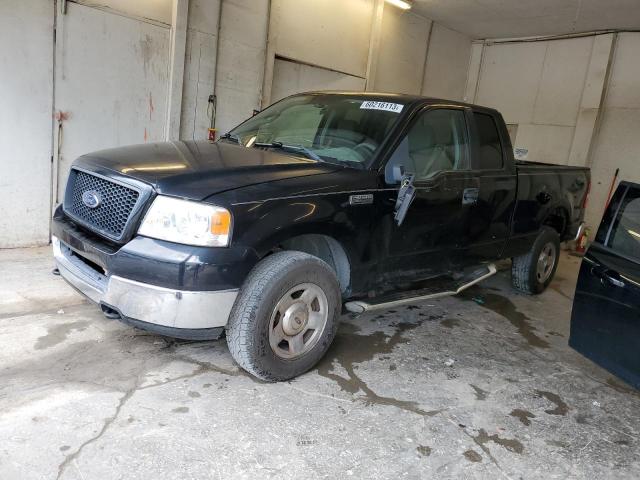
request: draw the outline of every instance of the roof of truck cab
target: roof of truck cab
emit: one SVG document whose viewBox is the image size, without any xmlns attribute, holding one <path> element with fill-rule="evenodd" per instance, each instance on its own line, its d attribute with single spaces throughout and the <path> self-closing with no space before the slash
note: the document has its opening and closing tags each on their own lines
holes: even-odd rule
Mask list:
<svg viewBox="0 0 640 480">
<path fill-rule="evenodd" d="M 407 104 L 443 104 L 469 107 L 488 111 L 497 112 L 497 110 L 488 107 L 475 104 L 471 104 L 454 100 L 416 95 L 382 92 L 369 92 L 347 91 L 333 91 L 311 91 L 298 93 L 292 96 L 303 95 L 324 95 L 347 96 L 354 98 L 360 98 L 364 100 L 377 100 L 389 102 L 397 101 Z"/>
</svg>

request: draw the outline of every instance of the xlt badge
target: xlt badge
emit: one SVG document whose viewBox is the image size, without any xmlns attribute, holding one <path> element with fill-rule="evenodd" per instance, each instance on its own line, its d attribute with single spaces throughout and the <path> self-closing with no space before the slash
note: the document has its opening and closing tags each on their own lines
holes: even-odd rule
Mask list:
<svg viewBox="0 0 640 480">
<path fill-rule="evenodd" d="M 373 202 L 373 194 L 358 194 L 356 195 L 350 195 L 349 200 L 349 204 L 352 205 L 357 205 L 372 204 Z"/>
</svg>

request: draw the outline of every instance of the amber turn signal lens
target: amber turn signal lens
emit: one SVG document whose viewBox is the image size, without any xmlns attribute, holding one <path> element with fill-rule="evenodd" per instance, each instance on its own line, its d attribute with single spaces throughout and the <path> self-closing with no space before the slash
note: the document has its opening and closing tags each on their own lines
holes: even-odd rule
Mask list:
<svg viewBox="0 0 640 480">
<path fill-rule="evenodd" d="M 230 232 L 231 217 L 230 213 L 225 210 L 220 210 L 211 217 L 211 225 L 210 230 L 212 234 L 217 235 L 226 235 Z"/>
</svg>

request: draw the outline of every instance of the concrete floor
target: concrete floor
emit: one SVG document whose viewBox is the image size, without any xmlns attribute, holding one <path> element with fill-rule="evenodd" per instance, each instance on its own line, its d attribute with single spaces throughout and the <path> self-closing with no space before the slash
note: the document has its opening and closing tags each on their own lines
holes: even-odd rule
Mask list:
<svg viewBox="0 0 640 480">
<path fill-rule="evenodd" d="M 555 283 L 539 298 L 514 294 L 506 271 L 462 296 L 356 318 L 345 318 L 333 348 L 318 368 L 292 382 L 277 384 L 261 384 L 236 368 L 223 341 L 195 343 L 179 342 L 138 331 L 106 318 L 50 272 L 52 264 L 49 249 L 0 250 L 0 479 L 296 478 L 640 478 L 640 395 L 567 347 L 571 302 L 579 259 L 564 254 Z"/>
</svg>

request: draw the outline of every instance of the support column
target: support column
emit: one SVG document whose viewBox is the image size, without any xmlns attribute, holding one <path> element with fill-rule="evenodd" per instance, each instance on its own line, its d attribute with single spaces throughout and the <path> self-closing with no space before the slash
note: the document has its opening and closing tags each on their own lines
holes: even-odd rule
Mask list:
<svg viewBox="0 0 640 480">
<path fill-rule="evenodd" d="M 570 150 L 568 164 L 574 166 L 586 166 L 590 164 L 591 149 L 595 139 L 600 118 L 601 106 L 605 96 L 617 34 L 611 34 L 595 36 L 578 114 L 572 145 Z"/>
<path fill-rule="evenodd" d="M 365 91 L 375 91 L 375 80 L 379 54 L 382 32 L 382 26 L 385 0 L 375 0 L 373 18 L 371 32 L 366 74 Z"/>
<path fill-rule="evenodd" d="M 473 43 L 471 47 L 471 51 L 468 71 L 466 89 L 465 87 L 464 101 L 470 103 L 475 103 L 480 79 L 480 74 L 482 66 L 482 62 L 484 51 L 484 43 Z"/>
<path fill-rule="evenodd" d="M 189 0 L 173 0 L 172 13 L 172 23 L 170 44 L 171 58 L 169 79 L 169 83 L 167 117 L 165 129 L 165 136 L 166 140 L 178 140 L 180 135 L 180 127 L 182 104 L 184 72 L 186 47 L 187 24 L 188 20 L 188 6 Z"/>
</svg>

